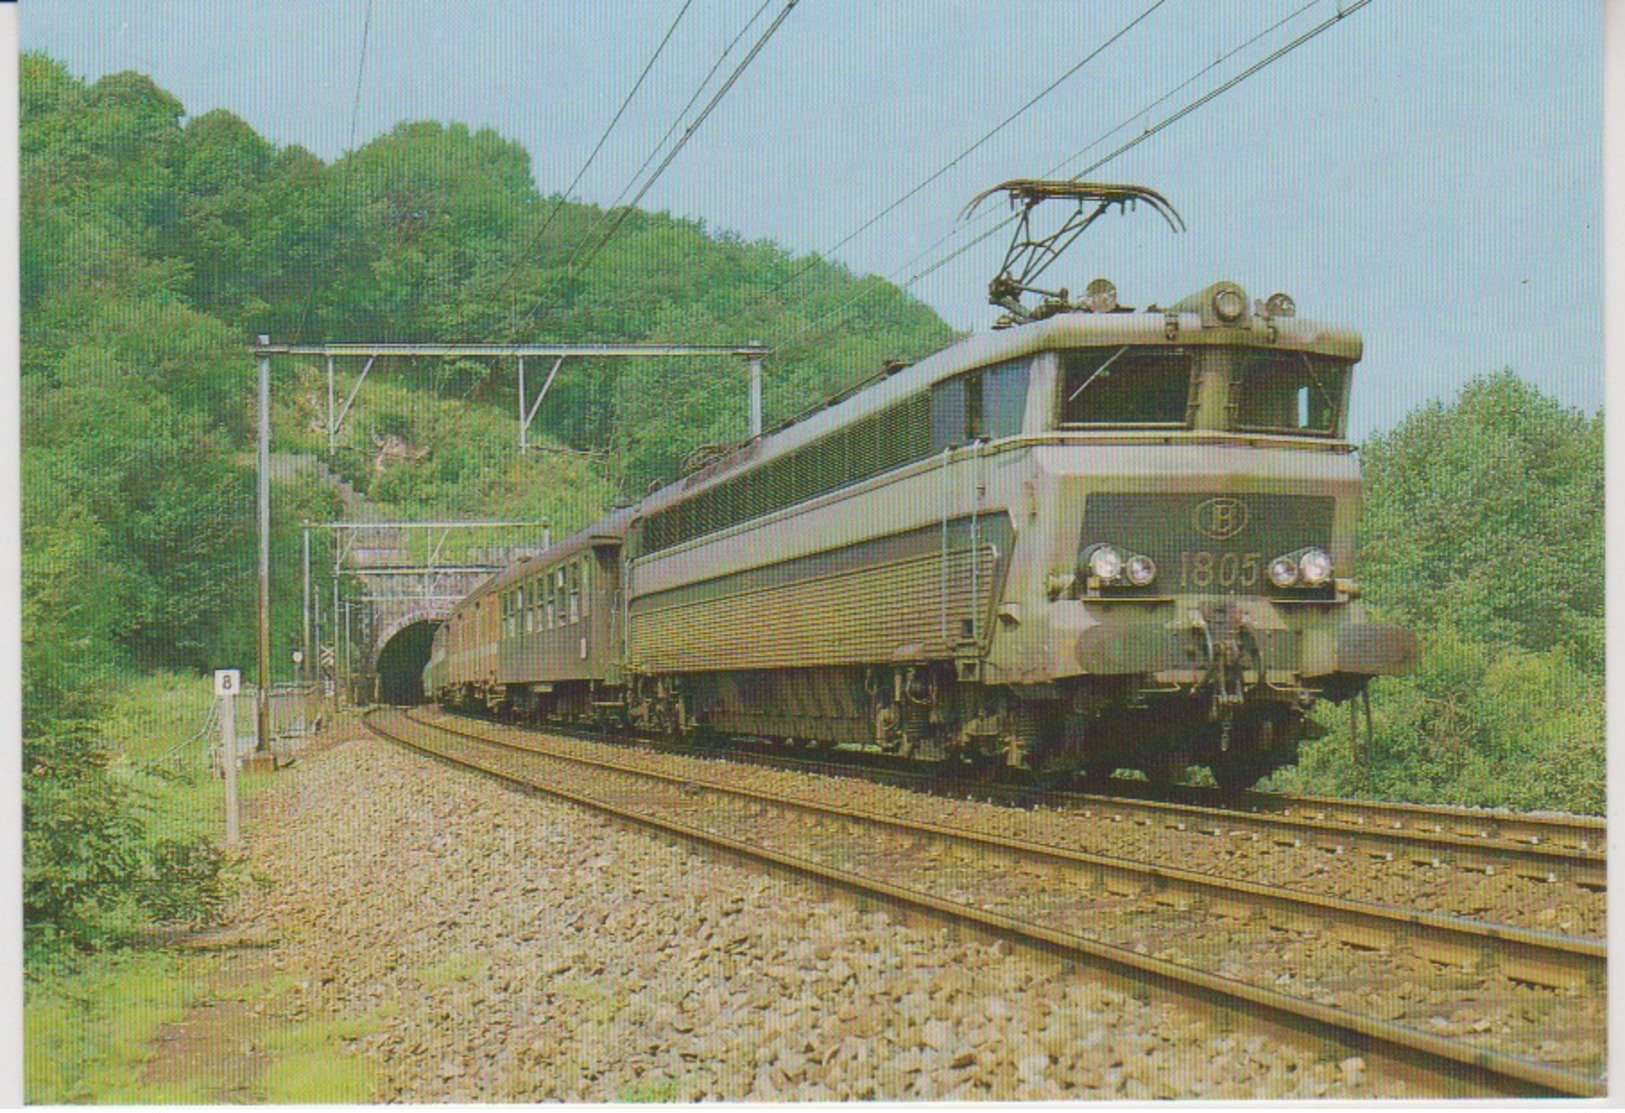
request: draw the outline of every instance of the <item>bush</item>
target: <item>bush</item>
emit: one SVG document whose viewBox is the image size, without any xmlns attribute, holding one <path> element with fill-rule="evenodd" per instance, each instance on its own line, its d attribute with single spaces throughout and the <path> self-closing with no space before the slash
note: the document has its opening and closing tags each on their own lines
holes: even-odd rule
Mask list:
<svg viewBox="0 0 1625 1113">
<path fill-rule="evenodd" d="M 1365 745 L 1363 723 L 1358 738 L 1350 736 L 1346 713 L 1324 712 L 1318 716 L 1330 731 L 1324 739 L 1302 745 L 1299 766 L 1276 773 L 1271 783 L 1276 788 L 1348 796 L 1371 796 L 1423 803 L 1461 803 L 1526 810 L 1549 809 L 1601 815 L 1605 809 L 1605 720 L 1602 682 L 1579 668 L 1572 654 L 1561 646 L 1540 653 L 1514 646 L 1493 648 L 1446 626 L 1422 635 L 1421 664 L 1413 676 L 1380 680 L 1372 686 L 1373 739 Z"/>
<path fill-rule="evenodd" d="M 88 950 L 117 939 L 130 927 L 131 883 L 142 875 L 141 825 L 132 808 L 128 786 L 109 772 L 110 753 L 84 721 L 57 721 L 46 731 L 25 738 L 23 789 L 23 902 L 25 942 L 31 952 L 64 944 Z"/>
<path fill-rule="evenodd" d="M 153 793 L 137 787 L 113 765 L 114 750 L 104 743 L 92 724 L 81 720 L 56 720 L 25 735 L 23 791 L 23 900 L 25 944 L 31 964 L 63 948 L 95 951 L 127 942 L 150 922 L 200 922 L 217 914 L 229 897 L 222 853 L 207 836 L 174 837 L 156 834 L 145 817 L 152 813 Z"/>
</svg>

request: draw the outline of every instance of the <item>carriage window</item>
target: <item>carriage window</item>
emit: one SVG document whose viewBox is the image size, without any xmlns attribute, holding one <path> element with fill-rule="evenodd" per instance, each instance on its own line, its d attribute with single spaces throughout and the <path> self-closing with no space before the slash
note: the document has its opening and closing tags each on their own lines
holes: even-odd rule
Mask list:
<svg viewBox="0 0 1625 1113">
<path fill-rule="evenodd" d="M 535 613 L 533 609 L 526 605 L 527 599 L 535 599 L 535 588 L 528 591 L 521 589 L 518 596 L 518 604 L 522 613 L 523 631 L 527 634 L 534 632 L 534 623 Z"/>
<path fill-rule="evenodd" d="M 1062 351 L 1062 384 L 1060 422 L 1062 426 L 1186 425 L 1189 421 L 1193 360 L 1189 353 L 1179 349 L 1123 347 L 1112 349 Z"/>
<path fill-rule="evenodd" d="M 573 624 L 579 621 L 581 616 L 581 596 L 580 591 L 581 583 L 579 562 L 574 562 L 569 567 L 569 622 Z"/>
<path fill-rule="evenodd" d="M 1258 352 L 1241 354 L 1232 387 L 1236 427 L 1241 430 L 1304 433 L 1327 435 L 1339 432 L 1348 372 L 1348 363 L 1297 352 Z"/>
</svg>

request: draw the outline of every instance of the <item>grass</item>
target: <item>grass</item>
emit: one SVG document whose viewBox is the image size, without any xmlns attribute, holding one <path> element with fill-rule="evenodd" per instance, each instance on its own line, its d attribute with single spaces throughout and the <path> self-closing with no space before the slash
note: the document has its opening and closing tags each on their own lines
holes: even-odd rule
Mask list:
<svg viewBox="0 0 1625 1113">
<path fill-rule="evenodd" d="M 638 1083 L 623 1089 L 617 1097 L 617 1101 L 628 1104 L 639 1103 L 670 1103 L 679 1100 L 681 1081 L 670 1077 L 658 1076 L 647 1081 L 640 1079 Z"/>
<path fill-rule="evenodd" d="M 171 1104 L 243 1100 L 241 1088 L 228 1093 L 222 1088 L 240 1080 L 261 1100 L 291 1103 L 368 1101 L 374 1077 L 366 1061 L 348 1053 L 343 1044 L 381 1022 L 314 1019 L 296 1024 L 276 1018 L 277 1008 L 234 1016 L 230 1031 L 212 1032 L 210 1014 L 192 1012 L 211 997 L 236 1011 L 289 998 L 296 978 L 285 973 L 267 980 L 224 987 L 221 956 L 162 948 L 148 943 L 91 954 L 39 955 L 29 963 L 23 1026 L 25 1095 L 29 1104 L 112 1103 Z M 213 699 L 211 678 L 170 672 L 122 678 L 109 693 L 97 727 L 118 754 L 113 769 L 139 789 L 140 807 L 154 832 L 178 838 L 223 835 L 223 784 L 209 768 L 206 737 L 191 738 L 204 723 Z M 164 1051 L 164 1027 L 182 1021 L 200 1050 L 193 1062 L 171 1050 L 160 1068 L 147 1069 Z M 245 800 L 272 785 L 277 775 L 244 773 L 238 784 Z M 239 885 L 252 881 L 238 864 L 228 868 Z M 261 1053 L 244 1060 L 240 1053 L 247 1040 Z M 251 730 L 252 713 L 238 723 Z"/>
<path fill-rule="evenodd" d="M 220 840 L 224 835 L 224 784 L 214 773 L 209 760 L 210 747 L 218 744 L 218 724 L 199 735 L 214 702 L 212 677 L 165 671 L 125 679 L 108 697 L 107 706 L 97 722 L 102 735 L 121 755 L 114 766 L 145 792 L 147 816 L 155 831 L 174 837 L 207 835 Z M 275 775 L 243 773 L 239 777 L 239 794 L 245 800 L 272 784 Z M 239 697 L 236 708 L 237 730 L 240 737 L 254 729 L 252 700 Z"/>
<path fill-rule="evenodd" d="M 377 1029 L 378 1021 L 368 1018 L 359 1020 L 313 1020 L 281 1027 L 267 1038 L 263 1046 L 274 1057 L 259 1078 L 256 1086 L 266 1102 L 278 1104 L 363 1103 L 370 1101 L 376 1084 L 373 1069 L 365 1060 L 344 1050 L 344 1044 Z"/>
<path fill-rule="evenodd" d="M 156 1052 L 155 1040 L 164 1025 L 178 1021 L 205 995 L 205 985 L 218 960 L 211 957 L 160 952 L 118 952 L 81 960 L 75 969 L 50 971 L 28 986 L 24 1018 L 25 1097 L 30 1104 L 195 1102 L 206 1100 L 206 1079 L 155 1085 L 141 1082 L 142 1069 Z"/>
<path fill-rule="evenodd" d="M 139 762 L 155 759 L 195 733 L 205 721 L 213 699 L 211 679 L 167 671 L 129 678 L 113 693 L 99 722 L 106 736 L 120 748 L 130 761 Z M 204 742 L 200 737 L 196 744 L 200 753 Z"/>
<path fill-rule="evenodd" d="M 444 988 L 458 983 L 471 981 L 484 972 L 487 966 L 486 959 L 471 956 L 453 956 L 435 964 L 417 969 L 415 974 L 420 985 L 424 990 Z"/>
<path fill-rule="evenodd" d="M 25 1014 L 25 1097 L 29 1104 L 193 1104 L 243 1100 L 245 1088 L 252 1100 L 281 1104 L 366 1103 L 375 1091 L 375 1073 L 367 1060 L 348 1051 L 346 1044 L 380 1028 L 385 1015 L 292 1022 L 276 1016 L 298 979 L 287 972 L 222 991 L 220 957 L 153 950 L 116 952 L 78 960 L 73 968 L 47 972 L 29 985 Z M 237 1003 L 243 1010 L 214 1031 L 192 1032 L 202 1053 L 190 1059 L 174 1057 L 148 1079 L 148 1068 L 161 1052 L 160 1036 L 166 1025 L 178 1024 L 210 996 Z M 261 1001 L 267 1006 L 262 1014 L 250 1011 Z M 252 1045 L 252 1057 L 239 1054 Z"/>
</svg>

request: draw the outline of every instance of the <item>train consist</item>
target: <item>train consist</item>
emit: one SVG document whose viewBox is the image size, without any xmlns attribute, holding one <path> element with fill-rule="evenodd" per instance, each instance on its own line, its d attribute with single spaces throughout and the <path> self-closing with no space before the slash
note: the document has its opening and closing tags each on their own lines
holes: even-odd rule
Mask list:
<svg viewBox="0 0 1625 1113">
<path fill-rule="evenodd" d="M 1363 694 L 1372 678 L 1414 668 L 1415 636 L 1365 617 L 1353 571 L 1361 475 L 1346 432 L 1352 370 L 1363 348 L 1356 332 L 1299 317 L 1286 294 L 1254 302 L 1235 282 L 1219 281 L 1171 305 L 1131 311 L 1101 279 L 1075 304 L 1062 289 L 1031 310 L 1018 301 L 1036 273 L 1013 255 L 991 290 L 1009 325 L 959 342 L 785 428 L 751 440 L 489 581 L 463 600 L 435 638 L 424 691 L 445 704 L 527 718 L 623 723 L 667 734 L 706 733 L 875 748 L 927 762 L 1000 762 L 1036 770 L 1101 774 L 1134 767 L 1157 779 L 1203 763 L 1223 786 L 1247 785 L 1295 758 L 1316 701 L 1344 702 Z M 1033 205 L 1059 195 L 1078 199 L 1081 227 L 1111 204 L 1162 199 L 1140 188 L 1018 182 L 1004 187 L 1020 205 L 1026 247 L 1045 242 L 1025 228 Z"/>
</svg>

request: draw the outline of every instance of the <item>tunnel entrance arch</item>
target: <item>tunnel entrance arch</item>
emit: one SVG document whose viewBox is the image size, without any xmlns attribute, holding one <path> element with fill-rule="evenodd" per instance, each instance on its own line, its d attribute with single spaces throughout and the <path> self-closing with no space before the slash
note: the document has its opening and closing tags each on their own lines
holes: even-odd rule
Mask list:
<svg viewBox="0 0 1625 1113">
<path fill-rule="evenodd" d="M 378 652 L 375 664 L 380 702 L 394 704 L 414 704 L 422 702 L 424 692 L 421 674 L 429 661 L 434 635 L 441 624 L 440 619 L 426 619 L 406 624 L 387 639 Z"/>
</svg>

